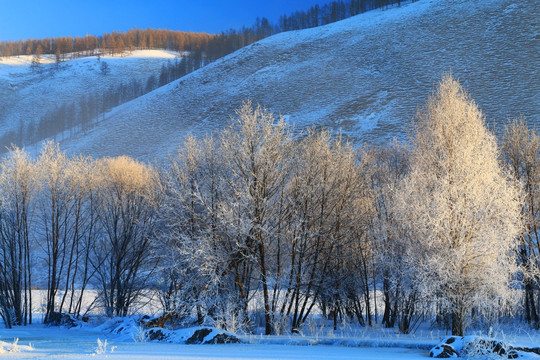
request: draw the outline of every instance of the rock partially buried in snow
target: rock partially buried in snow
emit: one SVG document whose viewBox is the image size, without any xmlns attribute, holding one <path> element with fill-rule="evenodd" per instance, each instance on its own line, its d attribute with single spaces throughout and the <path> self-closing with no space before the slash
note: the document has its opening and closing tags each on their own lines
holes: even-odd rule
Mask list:
<svg viewBox="0 0 540 360">
<path fill-rule="evenodd" d="M 485 359 L 514 359 L 523 357 L 523 353 L 536 353 L 540 355 L 540 348 L 521 348 L 513 347 L 497 339 L 484 338 L 477 336 L 467 336 L 463 337 L 451 336 L 446 338 L 438 345 L 430 350 L 430 357 L 437 358 L 455 358 L 460 357 L 464 358 Z"/>
<path fill-rule="evenodd" d="M 147 331 L 146 334 L 149 340 L 154 341 L 167 341 L 169 338 L 169 334 L 162 329 L 160 328 L 152 328 Z"/>
<path fill-rule="evenodd" d="M 511 347 L 503 342 L 498 340 L 492 339 L 477 338 L 472 341 L 468 342 L 464 347 L 461 354 L 470 357 L 476 357 L 491 356 L 495 354 L 505 358 L 509 357 L 507 355 L 511 349 Z"/>
<path fill-rule="evenodd" d="M 199 344 L 203 343 L 205 338 L 212 332 L 212 330 L 208 328 L 204 328 L 202 329 L 196 330 L 192 336 L 188 339 L 187 338 L 186 344 Z"/>
<path fill-rule="evenodd" d="M 231 334 L 224 331 L 215 329 L 207 328 L 202 328 L 195 331 L 193 335 L 188 339 L 187 338 L 186 344 L 219 344 L 236 343 L 240 343 L 240 340 L 235 336 Z"/>
<path fill-rule="evenodd" d="M 149 317 L 128 317 L 130 318 L 113 319 L 99 327 L 103 330 L 109 331 L 115 334 L 122 335 L 127 339 L 131 338 L 136 341 L 151 341 L 175 343 L 198 344 L 216 344 L 239 343 L 242 341 L 236 336 L 226 331 L 208 327 L 199 327 L 172 329 L 168 329 L 160 327 L 153 327 L 148 329 L 144 329 L 144 325 Z"/>
<path fill-rule="evenodd" d="M 222 332 L 218 334 L 210 340 L 205 341 L 204 344 L 223 344 L 236 343 L 240 343 L 240 340 L 236 337 L 234 335 L 228 334 Z"/>
<path fill-rule="evenodd" d="M 430 351 L 430 357 L 439 358 L 457 358 L 459 355 L 452 346 L 446 344 L 442 344 L 437 346 Z"/>
<path fill-rule="evenodd" d="M 50 317 L 49 321 L 48 326 L 63 326 L 67 328 L 70 328 L 79 326 L 79 321 L 68 314 L 56 312 L 54 312 Z"/>
</svg>

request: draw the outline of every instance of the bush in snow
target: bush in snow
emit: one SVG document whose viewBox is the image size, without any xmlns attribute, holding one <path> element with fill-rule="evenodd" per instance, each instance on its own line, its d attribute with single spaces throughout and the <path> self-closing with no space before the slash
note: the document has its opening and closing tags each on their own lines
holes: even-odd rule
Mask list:
<svg viewBox="0 0 540 360">
<path fill-rule="evenodd" d="M 446 338 L 438 345 L 430 350 L 430 357 L 439 358 L 445 358 L 460 357 L 473 360 L 490 359 L 502 359 L 504 358 L 513 359 L 518 357 L 518 352 L 512 347 L 502 341 L 494 339 L 475 336 L 469 336 L 461 337 L 451 336 Z"/>
</svg>

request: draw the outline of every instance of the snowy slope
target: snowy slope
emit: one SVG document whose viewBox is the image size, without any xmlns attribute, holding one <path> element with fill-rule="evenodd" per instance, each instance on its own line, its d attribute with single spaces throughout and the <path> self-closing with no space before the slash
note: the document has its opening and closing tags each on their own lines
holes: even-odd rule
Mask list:
<svg viewBox="0 0 540 360">
<path fill-rule="evenodd" d="M 418 107 L 424 103 L 443 73 L 452 72 L 469 91 L 498 131 L 509 117 L 524 116 L 537 128 L 540 121 L 539 35 L 537 21 L 540 16 L 536 0 L 422 0 L 397 8 L 372 11 L 343 21 L 318 28 L 279 34 L 242 49 L 171 84 L 115 109 L 99 127 L 65 142 L 62 147 L 74 152 L 82 152 L 97 156 L 128 154 L 146 160 L 164 157 L 175 148 L 186 134 L 203 132 L 222 127 L 244 99 L 251 99 L 290 119 L 299 128 L 313 123 L 341 131 L 357 141 L 384 141 L 396 136 L 405 138 L 409 122 Z"/>
<path fill-rule="evenodd" d="M 141 50 L 119 56 L 103 56 L 100 61 L 106 61 L 109 66 L 110 74 L 102 75 L 100 68 L 101 64 L 95 56 L 78 58 L 62 62 L 58 70 L 52 56 L 45 55 L 38 71 L 31 71 L 32 56 L 23 56 L 4 58 L 0 58 L 0 129 L 2 133 L 18 127 L 21 121 L 25 124 L 30 121 L 37 120 L 48 110 L 64 103 L 78 102 L 82 96 L 104 92 L 112 86 L 135 79 L 144 83 L 150 75 L 159 75 L 162 64 L 179 55 L 173 52 L 157 50 Z"/>
</svg>

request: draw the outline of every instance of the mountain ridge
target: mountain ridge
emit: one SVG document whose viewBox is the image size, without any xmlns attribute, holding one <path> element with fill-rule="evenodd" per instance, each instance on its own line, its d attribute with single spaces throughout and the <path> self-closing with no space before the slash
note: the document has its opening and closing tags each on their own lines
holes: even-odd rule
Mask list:
<svg viewBox="0 0 540 360">
<path fill-rule="evenodd" d="M 68 152 L 89 154 L 96 156 L 130 155 L 144 160 L 163 159 L 174 150 L 187 134 L 203 134 L 223 126 L 243 101 L 249 99 L 283 115 L 299 129 L 309 126 L 322 126 L 342 133 L 357 142 L 383 142 L 395 137 L 404 139 L 417 108 L 424 103 L 442 74 L 452 71 L 486 114 L 489 124 L 497 129 L 510 117 L 525 116 L 536 129 L 540 120 L 538 109 L 539 96 L 538 59 L 535 19 L 538 11 L 531 0 L 516 4 L 509 0 L 477 1 L 456 1 L 426 0 L 383 11 L 377 10 L 321 27 L 277 34 L 243 48 L 164 87 L 123 105 L 111 112 L 101 124 L 85 135 L 66 140 L 62 145 Z"/>
</svg>

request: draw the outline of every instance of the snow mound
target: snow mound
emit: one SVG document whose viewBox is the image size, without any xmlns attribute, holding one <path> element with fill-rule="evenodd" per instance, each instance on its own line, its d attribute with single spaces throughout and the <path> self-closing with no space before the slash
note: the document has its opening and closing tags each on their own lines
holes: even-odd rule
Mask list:
<svg viewBox="0 0 540 360">
<path fill-rule="evenodd" d="M 94 330 L 100 332 L 106 332 L 115 334 L 120 335 L 118 340 L 127 340 L 134 339 L 138 338 L 142 328 L 141 324 L 143 317 L 137 316 L 132 316 L 123 318 L 119 317 L 106 320 L 104 323 L 95 327 Z"/>
<path fill-rule="evenodd" d="M 477 359 L 540 359 L 536 354 L 540 355 L 540 348 L 522 348 L 514 347 L 500 340 L 496 339 L 477 336 L 466 336 L 462 337 L 450 336 L 442 340 L 440 344 L 431 349 L 430 353 L 430 357 L 437 358 L 454 358 Z"/>
<path fill-rule="evenodd" d="M 131 316 L 133 317 L 111 319 L 96 327 L 95 331 L 109 332 L 119 336 L 117 340 L 126 341 L 132 340 L 136 342 L 144 342 L 149 341 L 164 342 L 182 344 L 216 344 L 237 343 L 241 342 L 239 338 L 233 334 L 216 328 L 204 327 L 192 327 L 172 330 L 158 327 L 145 328 L 145 323 L 149 318 L 146 316 Z"/>
</svg>

